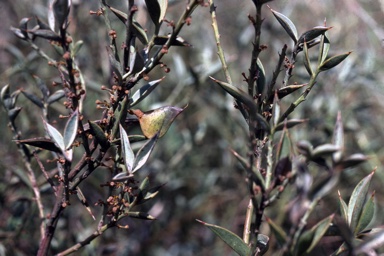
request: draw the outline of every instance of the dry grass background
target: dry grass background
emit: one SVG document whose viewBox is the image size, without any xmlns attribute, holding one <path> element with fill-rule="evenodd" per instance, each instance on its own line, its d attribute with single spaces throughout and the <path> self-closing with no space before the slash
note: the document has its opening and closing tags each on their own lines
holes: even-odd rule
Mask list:
<svg viewBox="0 0 384 256">
<path fill-rule="evenodd" d="M 189 107 L 177 120 L 158 146 L 148 167 L 139 174 L 143 176 L 150 175 L 153 184 L 166 183 L 160 194 L 148 210 L 159 218 L 152 222 L 128 220 L 129 230 L 111 230 L 83 250 L 80 255 L 230 255 L 230 249 L 194 220 L 198 218 L 208 222 L 219 224 L 236 232 L 240 232 L 248 199 L 243 174 L 236 164 L 228 149 L 232 147 L 245 155 L 247 137 L 244 124 L 233 107 L 232 99 L 226 97 L 222 91 L 206 79 L 208 74 L 222 79 L 208 8 L 198 8 L 192 18 L 192 25 L 183 29 L 182 37 L 192 44 L 193 48 L 172 48 L 165 60 L 172 70 L 162 85 L 139 106 L 145 111 L 156 105 L 168 104 L 182 106 L 189 102 Z M 270 7 L 290 17 L 300 33 L 326 22 L 330 26 L 331 54 L 353 51 L 352 55 L 339 67 L 322 75 L 312 94 L 296 113 L 296 117 L 309 118 L 308 123 L 294 130 L 291 135 L 297 140 L 305 139 L 317 144 L 330 141 L 337 111 L 341 111 L 347 130 L 347 151 L 352 153 L 361 152 L 371 156 L 368 164 L 345 172 L 339 188 L 346 199 L 356 183 L 376 166 L 378 167 L 373 184 L 380 208 L 384 206 L 384 167 L 384 132 L 384 71 L 383 45 L 384 35 L 384 0 L 282 0 L 271 2 Z M 18 241 L 6 239 L 26 211 L 36 213 L 36 208 L 22 200 L 31 194 L 20 176 L 13 174 L 23 170 L 9 132 L 5 115 L 1 111 L 0 122 L 2 134 L 0 138 L 0 227 L 3 231 L 0 237 L 2 246 L 17 246 L 13 255 L 29 255 L 30 250 L 35 250 L 37 236 L 32 215 Z M 16 26 L 22 17 L 46 16 L 46 1 L 15 0 L 2 2 L 0 9 L 2 20 L 0 24 L 0 86 L 10 83 L 12 89 L 23 88 L 35 92 L 31 74 L 36 74 L 49 83 L 56 75 L 51 68 L 34 59 L 20 72 L 16 72 L 25 57 L 33 59 L 33 51 L 9 32 L 9 26 Z M 85 41 L 78 60 L 89 87 L 85 109 L 88 119 L 96 118 L 101 114 L 95 110 L 94 100 L 104 97 L 98 90 L 101 85 L 108 83 L 109 64 L 105 49 L 107 38 L 105 28 L 101 18 L 88 15 L 90 9 L 97 10 L 97 1 L 77 1 L 78 5 L 73 9 L 71 28 L 73 39 Z M 230 70 L 236 84 L 242 86 L 241 72 L 247 72 L 250 60 L 251 42 L 253 37 L 247 14 L 255 12 L 251 1 L 235 0 L 216 0 L 218 19 L 223 46 L 230 63 Z M 54 243 L 57 248 L 64 248 L 92 232 L 96 225 L 83 208 L 75 203 L 59 225 Z M 291 44 L 288 37 L 268 9 L 265 7 L 262 41 L 269 48 L 260 55 L 269 78 L 283 43 Z M 41 136 L 42 130 L 38 108 L 21 96 L 19 105 L 25 106 L 19 122 L 24 137 Z M 99 186 L 103 177 L 103 171 L 88 181 L 82 188 L 92 205 L 106 193 Z M 319 206 L 315 219 L 337 210 L 337 194 L 335 190 L 331 196 Z M 177 1 L 169 7 L 168 19 L 176 19 L 186 1 Z M 151 31 L 151 24 L 140 1 L 139 21 Z M 299 67 L 291 81 L 305 82 L 306 77 Z M 115 20 L 114 26 L 123 40 L 122 26 Z M 124 6 L 125 1 L 111 0 L 110 4 L 116 7 Z M 60 113 L 65 110 L 57 104 L 53 113 Z M 150 75 L 153 79 L 163 76 L 162 71 Z M 51 198 L 48 192 L 44 197 L 48 206 Z M 38 41 L 39 45 L 50 51 L 45 42 Z M 277 209 L 266 214 L 278 217 Z M 193 79 L 192 69 L 199 79 Z M 379 209 L 377 215 L 382 217 L 383 211 Z M 95 214 L 101 210 L 94 206 Z M 384 224 L 379 217 L 377 223 Z"/>
</svg>

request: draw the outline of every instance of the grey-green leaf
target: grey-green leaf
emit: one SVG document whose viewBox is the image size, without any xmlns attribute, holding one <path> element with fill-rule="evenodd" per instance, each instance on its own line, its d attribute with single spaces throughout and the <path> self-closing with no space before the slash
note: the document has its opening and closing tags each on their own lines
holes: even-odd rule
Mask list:
<svg viewBox="0 0 384 256">
<path fill-rule="evenodd" d="M 324 145 L 317 146 L 317 147 L 313 149 L 312 154 L 312 158 L 325 157 L 329 156 L 340 150 L 341 149 L 337 146 L 332 144 L 322 144 Z"/>
<path fill-rule="evenodd" d="M 284 129 L 285 126 L 288 129 L 304 123 L 308 121 L 308 119 L 291 119 L 289 120 L 288 120 L 278 123 L 275 128 L 275 131 L 280 131 Z"/>
<path fill-rule="evenodd" d="M 200 220 L 196 220 L 206 226 L 212 231 L 229 246 L 239 255 L 242 256 L 246 256 L 251 255 L 251 251 L 247 244 L 238 236 L 232 232 L 222 227 L 215 225 L 209 224 Z"/>
<path fill-rule="evenodd" d="M 304 43 L 305 40 L 308 44 L 308 42 L 311 41 L 319 36 L 323 34 L 328 30 L 332 28 L 333 27 L 329 27 L 317 26 L 319 27 L 314 27 L 314 28 L 307 31 L 302 34 L 298 40 L 297 44 L 300 45 Z"/>
<path fill-rule="evenodd" d="M 294 42 L 296 44 L 298 40 L 297 30 L 295 26 L 291 20 L 289 18 L 282 14 L 272 9 L 270 9 L 273 14 L 278 21 L 282 26 L 284 29 L 292 39 Z"/>
<path fill-rule="evenodd" d="M 63 137 L 65 148 L 66 150 L 70 148 L 75 139 L 77 135 L 78 126 L 79 118 L 79 113 L 77 109 L 71 114 L 71 115 L 68 120 L 65 127 L 64 132 L 64 139 Z"/>
<path fill-rule="evenodd" d="M 260 124 L 267 133 L 270 133 L 270 128 L 268 123 L 260 114 L 256 113 L 257 106 L 256 105 L 251 96 L 250 96 L 242 90 L 228 83 L 221 81 L 218 80 L 212 77 L 210 77 L 211 79 L 219 85 L 232 96 L 239 101 L 247 106 L 252 113 L 255 114 L 256 121 Z"/>
<path fill-rule="evenodd" d="M 91 134 L 95 137 L 97 141 L 101 146 L 104 149 L 110 148 L 109 147 L 110 144 L 104 132 L 100 126 L 94 122 L 90 121 L 88 121 Z"/>
<path fill-rule="evenodd" d="M 132 24 L 133 26 L 133 30 L 138 39 L 145 45 L 149 44 L 148 43 L 148 39 L 147 34 L 146 32 L 138 22 L 134 19 L 133 20 Z"/>
<path fill-rule="evenodd" d="M 29 100 L 40 108 L 44 108 L 44 105 L 41 99 L 36 96 L 35 94 L 29 93 L 25 91 L 22 90 L 23 95 L 27 97 L 26 98 L 30 99 Z"/>
<path fill-rule="evenodd" d="M 285 244 L 287 240 L 288 237 L 286 233 L 283 229 L 270 219 L 271 218 L 266 217 L 266 220 L 270 227 L 272 232 L 275 236 L 276 239 L 281 246 Z"/>
<path fill-rule="evenodd" d="M 327 59 L 323 62 L 319 68 L 319 71 L 325 71 L 331 69 L 339 64 L 347 58 L 352 52 L 351 51 L 346 53 L 334 56 Z"/>
<path fill-rule="evenodd" d="M 135 157 L 132 148 L 131 148 L 128 136 L 125 130 L 120 123 L 120 132 L 121 144 L 124 162 L 128 173 L 131 173 L 135 159 Z"/>
<path fill-rule="evenodd" d="M 350 226 L 351 230 L 356 231 L 356 228 L 362 212 L 363 208 L 365 204 L 368 191 L 372 177 L 374 173 L 373 171 L 372 173 L 367 176 L 362 180 L 358 183 L 351 195 L 348 206 L 348 222 Z M 355 232 L 353 233 L 356 234 Z"/>
<path fill-rule="evenodd" d="M 129 107 L 133 107 L 134 106 L 140 102 L 150 94 L 156 87 L 165 77 L 162 78 L 154 81 L 152 81 L 147 84 L 143 86 L 138 90 L 136 91 L 130 100 L 130 104 Z"/>
<path fill-rule="evenodd" d="M 135 163 L 134 162 L 132 173 L 133 173 L 140 169 L 147 161 L 158 139 L 159 135 L 160 134 L 157 134 L 154 136 L 145 144 L 143 146 L 137 153 Z"/>
<path fill-rule="evenodd" d="M 341 215 L 345 221 L 346 223 L 348 220 L 348 207 L 346 203 L 342 198 L 340 192 L 341 191 L 338 191 L 339 203 L 339 210 Z"/>
<path fill-rule="evenodd" d="M 312 78 L 313 74 L 313 71 L 311 65 L 308 49 L 307 44 L 308 43 L 304 42 L 304 65 L 308 73 Z"/>
<path fill-rule="evenodd" d="M 313 227 L 311 228 L 311 232 L 315 233 L 313 235 L 312 241 L 309 247 L 306 251 L 306 253 L 307 253 L 311 252 L 318 243 L 328 229 L 333 219 L 334 215 L 334 214 L 331 215 L 321 221 Z"/>
<path fill-rule="evenodd" d="M 59 100 L 65 96 L 65 91 L 63 90 L 58 90 L 55 92 L 47 98 L 47 103 L 50 104 L 51 104 Z"/>
<path fill-rule="evenodd" d="M 374 201 L 375 193 L 374 191 L 371 196 L 366 202 L 363 209 L 355 230 L 355 234 L 358 234 L 366 228 L 370 223 L 372 221 L 375 210 L 375 205 Z"/>
<path fill-rule="evenodd" d="M 65 146 L 63 137 L 59 131 L 54 127 L 52 126 L 44 120 L 43 121 L 45 128 L 46 131 L 50 137 L 60 149 L 63 152 L 65 152 Z"/>
</svg>

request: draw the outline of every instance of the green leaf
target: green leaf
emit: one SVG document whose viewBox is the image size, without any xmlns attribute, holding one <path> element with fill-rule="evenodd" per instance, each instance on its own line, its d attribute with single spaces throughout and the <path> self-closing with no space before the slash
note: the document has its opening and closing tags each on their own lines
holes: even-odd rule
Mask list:
<svg viewBox="0 0 384 256">
<path fill-rule="evenodd" d="M 256 112 L 257 108 L 256 104 L 251 96 L 250 96 L 242 90 L 228 83 L 223 82 L 216 79 L 212 77 L 210 77 L 211 79 L 219 85 L 226 91 L 236 99 L 247 106 L 254 115 L 255 113 L 256 120 L 267 133 L 270 133 L 270 128 L 268 122 L 261 115 Z"/>
<path fill-rule="evenodd" d="M 275 131 L 280 131 L 284 129 L 285 126 L 288 129 L 304 123 L 308 121 L 308 119 L 291 119 L 289 120 L 288 120 L 278 123 L 275 128 Z"/>
<path fill-rule="evenodd" d="M 339 64 L 347 58 L 352 52 L 351 51 L 346 53 L 334 56 L 327 59 L 323 62 L 319 68 L 319 71 L 325 71 L 331 69 Z"/>
<path fill-rule="evenodd" d="M 135 158 L 132 148 L 131 148 L 127 133 L 120 123 L 120 132 L 121 144 L 124 162 L 127 169 L 127 172 L 130 173 L 132 171 Z"/>
<path fill-rule="evenodd" d="M 348 207 L 346 203 L 342 198 L 340 192 L 341 191 L 338 191 L 339 203 L 339 210 L 342 217 L 345 221 L 346 223 L 348 220 Z"/>
<path fill-rule="evenodd" d="M 88 121 L 91 134 L 95 137 L 97 141 L 101 146 L 105 151 L 110 145 L 109 141 L 101 127 L 94 122 L 90 121 Z"/>
<path fill-rule="evenodd" d="M 79 113 L 77 109 L 71 114 L 71 115 L 68 120 L 65 127 L 64 132 L 64 136 L 63 141 L 64 139 L 65 150 L 69 149 L 74 141 L 77 135 L 78 126 L 79 118 Z"/>
<path fill-rule="evenodd" d="M 313 232 L 313 236 L 312 241 L 310 245 L 306 251 L 306 253 L 310 253 L 318 243 L 324 235 L 325 233 L 328 229 L 334 217 L 334 214 L 331 215 L 321 221 L 313 227 L 311 229 L 312 234 Z"/>
<path fill-rule="evenodd" d="M 271 218 L 266 217 L 266 220 L 270 227 L 272 232 L 275 236 L 275 237 L 281 247 L 282 246 L 286 243 L 288 237 L 286 233 L 283 229 L 270 219 Z"/>
<path fill-rule="evenodd" d="M 313 40 L 319 36 L 323 34 L 328 30 L 332 28 L 333 27 L 328 27 L 318 26 L 303 33 L 298 40 L 297 45 L 299 45 L 299 46 L 305 42 L 309 43 L 309 42 Z"/>
<path fill-rule="evenodd" d="M 264 190 L 265 188 L 265 181 L 259 170 L 257 170 L 255 166 L 252 166 L 252 170 L 250 172 L 249 161 L 237 153 L 236 151 L 232 150 L 231 149 L 232 154 L 236 157 L 239 162 L 243 167 L 249 175 L 251 175 L 252 180 L 262 187 Z"/>
<path fill-rule="evenodd" d="M 296 44 L 298 40 L 297 30 L 295 26 L 291 20 L 289 18 L 282 14 L 270 8 L 271 11 L 275 17 L 282 26 L 284 29 L 292 39 L 294 42 Z"/>
<path fill-rule="evenodd" d="M 134 162 L 132 173 L 133 173 L 140 169 L 147 161 L 157 141 L 159 137 L 159 134 L 157 134 L 151 138 L 148 142 L 144 144 L 142 148 L 137 152 L 135 163 Z"/>
<path fill-rule="evenodd" d="M 78 41 L 74 44 L 72 44 L 70 45 L 72 50 L 71 51 L 71 57 L 74 58 L 78 53 L 82 47 L 84 43 L 84 41 L 80 40 Z"/>
<path fill-rule="evenodd" d="M 320 66 L 324 61 L 327 57 L 330 47 L 330 42 L 325 32 L 321 39 L 320 44 L 320 49 L 319 60 L 318 65 Z"/>
<path fill-rule="evenodd" d="M 311 65 L 310 58 L 309 56 L 308 49 L 306 41 L 304 43 L 304 65 L 309 75 L 312 77 L 314 73 L 313 72 Z"/>
<path fill-rule="evenodd" d="M 297 84 L 291 85 L 286 86 L 279 89 L 277 91 L 278 98 L 281 99 L 290 94 L 303 87 L 307 85 L 307 82 L 306 84 L 302 84 L 298 85 Z"/>
<path fill-rule="evenodd" d="M 372 173 L 367 176 L 362 180 L 358 183 L 351 195 L 348 206 L 348 223 L 350 226 L 351 230 L 353 230 L 355 235 L 356 233 L 356 228 L 365 204 L 368 191 L 372 177 L 374 173 L 374 170 Z"/>
<path fill-rule="evenodd" d="M 371 196 L 367 201 L 365 204 L 355 230 L 355 233 L 358 234 L 366 228 L 370 223 L 372 221 L 375 210 L 375 205 L 374 201 L 375 193 L 374 191 Z"/>
<path fill-rule="evenodd" d="M 162 78 L 154 81 L 152 81 L 147 84 L 143 86 L 138 90 L 136 91 L 130 100 L 129 108 L 130 106 L 130 108 L 134 106 L 140 102 L 150 94 L 162 80 L 164 80 L 165 77 Z"/>
<path fill-rule="evenodd" d="M 238 236 L 232 232 L 222 227 L 215 225 L 209 224 L 200 220 L 196 220 L 206 226 L 212 231 L 229 246 L 239 255 L 242 256 L 247 256 L 251 255 L 251 251 L 247 244 Z"/>
<path fill-rule="evenodd" d="M 76 193 L 83 206 L 84 206 L 93 219 L 96 220 L 96 219 L 92 212 L 91 208 L 90 208 L 88 203 L 84 195 L 79 187 L 76 187 Z"/>
</svg>

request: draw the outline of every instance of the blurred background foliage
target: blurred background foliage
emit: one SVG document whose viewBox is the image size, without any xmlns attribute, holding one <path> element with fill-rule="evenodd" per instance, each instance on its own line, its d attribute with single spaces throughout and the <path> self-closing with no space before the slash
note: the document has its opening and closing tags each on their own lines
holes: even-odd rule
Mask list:
<svg viewBox="0 0 384 256">
<path fill-rule="evenodd" d="M 137 106 L 144 111 L 163 105 L 189 106 L 179 117 L 159 143 L 145 169 L 139 172 L 142 177 L 149 176 L 152 184 L 165 184 L 158 197 L 145 208 L 158 220 L 148 221 L 132 219 L 123 220 L 131 227 L 126 230 L 111 229 L 82 250 L 78 255 L 231 255 L 230 249 L 195 219 L 218 224 L 240 234 L 248 199 L 245 175 L 230 152 L 231 147 L 243 155 L 247 153 L 247 126 L 233 105 L 233 100 L 207 78 L 210 74 L 219 79 L 224 79 L 218 58 L 208 8 L 199 7 L 192 16 L 192 24 L 182 30 L 181 36 L 194 46 L 190 48 L 172 47 L 164 61 L 172 71 L 167 75 L 160 69 L 150 74 L 150 80 L 167 77 L 154 92 Z M 293 129 L 290 133 L 294 141 L 309 140 L 315 145 L 330 142 L 337 112 L 341 111 L 346 131 L 346 154 L 362 152 L 371 159 L 360 167 L 345 171 L 337 188 L 346 201 L 357 182 L 374 168 L 378 167 L 373 184 L 379 205 L 376 216 L 382 216 L 384 205 L 384 174 L 382 166 L 384 159 L 384 100 L 383 44 L 384 34 L 384 0 L 305 0 L 279 0 L 270 3 L 270 7 L 289 17 L 296 24 L 299 34 L 313 27 L 326 24 L 333 27 L 329 32 L 332 54 L 354 51 L 339 67 L 321 75 L 311 95 L 294 113 L 295 118 L 308 118 L 308 122 Z M 7 116 L 0 114 L 0 160 L 0 256 L 5 248 L 14 255 L 28 255 L 36 249 L 38 238 L 37 206 L 30 200 L 33 195 L 23 176 L 23 167 L 7 126 Z M 1 85 L 10 84 L 12 91 L 21 88 L 38 94 L 33 75 L 37 75 L 48 84 L 58 80 L 57 71 L 48 65 L 30 48 L 10 32 L 10 26 L 16 26 L 21 18 L 37 16 L 46 18 L 47 0 L 4 0 L 0 7 L 0 77 Z M 101 111 L 96 109 L 95 101 L 104 99 L 108 95 L 100 90 L 100 86 L 109 84 L 109 63 L 106 48 L 108 37 L 103 18 L 88 13 L 98 9 L 98 1 L 73 1 L 69 31 L 74 40 L 83 40 L 84 44 L 77 58 L 79 67 L 85 76 L 87 92 L 84 109 L 86 119 L 94 120 L 100 117 Z M 251 1 L 221 0 L 216 2 L 221 41 L 227 57 L 234 83 L 246 89 L 241 73 L 248 72 L 253 36 L 253 30 L 247 16 L 255 11 Z M 64 249 L 92 233 L 97 224 L 84 209 L 75 200 L 60 222 L 53 243 L 53 248 Z M 286 42 L 290 48 L 291 41 L 269 10 L 265 8 L 261 43 L 269 47 L 259 55 L 269 79 L 281 49 Z M 39 109 L 21 94 L 18 105 L 23 106 L 18 122 L 23 138 L 37 137 L 43 134 Z M 100 185 L 106 176 L 101 169 L 81 186 L 90 203 L 95 215 L 100 214 L 101 208 L 93 205 L 108 191 Z M 321 202 L 308 224 L 337 211 L 337 190 Z M 292 197 L 288 189 L 279 202 L 265 214 L 277 220 L 286 209 L 285 205 Z M 166 19 L 175 21 L 186 4 L 185 0 L 171 0 Z M 154 29 L 145 9 L 144 1 L 136 1 L 139 7 L 137 20 L 150 31 Z M 308 78 L 299 58 L 292 82 L 303 83 Z M 63 105 L 56 103 L 50 113 L 51 118 L 59 122 L 58 115 L 66 113 Z M 111 15 L 120 45 L 124 39 L 124 27 Z M 36 43 L 53 56 L 58 57 L 45 41 L 37 39 Z M 111 6 L 124 10 L 127 1 L 109 0 Z M 36 164 L 35 169 L 40 182 L 45 182 Z M 48 191 L 43 201 L 49 206 L 50 195 Z M 376 224 L 383 224 L 382 219 L 377 218 Z M 163 26 L 163 32 L 171 29 Z"/>
</svg>

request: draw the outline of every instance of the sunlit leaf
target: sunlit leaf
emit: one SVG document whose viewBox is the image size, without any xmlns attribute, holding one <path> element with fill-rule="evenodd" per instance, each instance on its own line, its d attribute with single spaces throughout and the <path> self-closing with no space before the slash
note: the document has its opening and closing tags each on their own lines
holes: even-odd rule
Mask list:
<svg viewBox="0 0 384 256">
<path fill-rule="evenodd" d="M 350 226 L 351 230 L 356 231 L 356 228 L 362 212 L 363 208 L 365 204 L 368 191 L 372 177 L 374 173 L 373 171 L 372 173 L 367 176 L 357 184 L 357 185 L 354 189 L 350 198 L 348 206 L 348 222 Z M 355 231 L 354 234 L 356 234 Z"/>
<path fill-rule="evenodd" d="M 63 137 L 59 131 L 54 127 L 52 126 L 44 120 L 43 121 L 45 128 L 46 131 L 50 137 L 56 144 L 60 149 L 63 153 L 66 149 Z"/>
<path fill-rule="evenodd" d="M 323 62 L 319 68 L 319 71 L 325 71 L 331 69 L 339 64 L 347 58 L 352 52 L 349 52 L 342 54 L 331 57 L 327 59 Z"/>
<path fill-rule="evenodd" d="M 132 107 L 139 103 L 140 102 L 150 94 L 156 87 L 165 77 L 162 78 L 154 81 L 152 81 L 145 85 L 135 92 L 130 100 L 130 105 L 128 106 Z"/>
<path fill-rule="evenodd" d="M 158 134 L 156 134 L 146 143 L 143 146 L 137 153 L 135 161 L 132 172 L 133 173 L 140 169 L 147 161 L 158 139 Z"/>
<path fill-rule="evenodd" d="M 251 251 L 247 244 L 238 236 L 232 232 L 222 227 L 215 225 L 209 224 L 200 220 L 196 220 L 206 226 L 212 231 L 229 246 L 239 255 L 242 256 L 246 256 L 251 255 Z"/>
<path fill-rule="evenodd" d="M 348 207 L 346 203 L 342 198 L 340 194 L 340 191 L 338 191 L 339 203 L 339 210 L 341 215 L 345 221 L 346 223 L 348 220 Z"/>
<path fill-rule="evenodd" d="M 294 42 L 296 44 L 298 40 L 297 30 L 295 26 L 291 20 L 289 18 L 282 14 L 272 9 L 270 9 L 273 14 L 278 21 L 282 26 L 284 29 L 292 39 Z"/>
<path fill-rule="evenodd" d="M 75 139 L 77 135 L 78 126 L 79 118 L 79 113 L 77 109 L 71 114 L 71 115 L 68 120 L 65 127 L 64 132 L 64 139 L 63 137 L 65 148 L 66 150 L 70 148 Z"/>
<path fill-rule="evenodd" d="M 121 144 L 124 162 L 128 172 L 129 173 L 132 171 L 134 162 L 135 161 L 135 157 L 129 141 L 128 136 L 125 130 L 120 123 L 120 132 Z"/>
<path fill-rule="evenodd" d="M 343 156 L 344 144 L 344 130 L 342 121 L 341 116 L 341 112 L 339 112 L 337 116 L 337 118 L 333 133 L 332 143 L 340 148 L 340 150 L 334 153 L 333 156 L 333 161 L 336 163 L 340 162 Z"/>
</svg>

